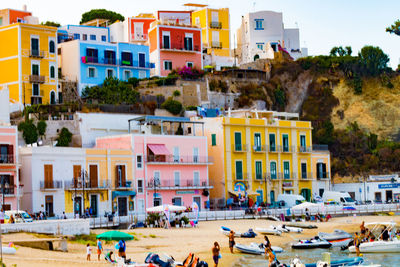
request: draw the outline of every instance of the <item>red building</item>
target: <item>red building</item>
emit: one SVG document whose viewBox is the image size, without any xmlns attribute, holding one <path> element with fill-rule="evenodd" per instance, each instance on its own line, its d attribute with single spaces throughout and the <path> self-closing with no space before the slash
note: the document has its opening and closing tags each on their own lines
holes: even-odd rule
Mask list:
<svg viewBox="0 0 400 267">
<path fill-rule="evenodd" d="M 129 31 L 129 42 L 147 42 L 148 40 L 148 32 L 150 28 L 151 23 L 155 21 L 154 15 L 150 14 L 140 14 L 139 16 L 133 17 L 128 19 Z"/>
</svg>

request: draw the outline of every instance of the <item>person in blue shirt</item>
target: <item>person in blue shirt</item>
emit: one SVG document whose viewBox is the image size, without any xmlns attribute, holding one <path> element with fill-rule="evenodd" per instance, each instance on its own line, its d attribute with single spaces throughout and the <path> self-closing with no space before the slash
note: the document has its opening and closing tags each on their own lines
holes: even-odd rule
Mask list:
<svg viewBox="0 0 400 267">
<path fill-rule="evenodd" d="M 97 249 L 98 261 L 100 261 L 100 256 L 102 252 L 103 248 L 102 249 L 102 244 L 100 239 L 98 239 L 97 242 Z"/>
<path fill-rule="evenodd" d="M 125 254 L 126 248 L 126 244 L 124 240 L 120 240 L 118 244 L 119 248 L 118 255 L 123 258 L 126 259 L 126 252 Z"/>
</svg>

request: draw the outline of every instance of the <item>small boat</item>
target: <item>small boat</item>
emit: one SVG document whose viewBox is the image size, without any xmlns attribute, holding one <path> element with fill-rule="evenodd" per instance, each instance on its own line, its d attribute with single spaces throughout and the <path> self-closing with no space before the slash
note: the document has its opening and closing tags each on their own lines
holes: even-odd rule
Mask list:
<svg viewBox="0 0 400 267">
<path fill-rule="evenodd" d="M 257 236 L 257 234 L 251 229 L 248 230 L 248 231 L 244 233 L 237 232 L 233 231 L 235 232 L 234 236 L 240 238 L 253 238 Z M 221 226 L 220 230 L 224 235 L 229 236 L 231 229 L 226 227 Z"/>
<path fill-rule="evenodd" d="M 282 235 L 282 231 L 281 231 L 277 229 L 271 228 L 256 228 L 255 231 L 261 233 L 259 234 L 268 235 L 278 235 L 278 236 Z"/>
<path fill-rule="evenodd" d="M 14 247 L 9 247 L 11 246 L 4 247 L 3 245 L 2 249 L 2 253 L 5 254 L 7 254 L 12 255 L 16 253 L 16 248 Z"/>
<path fill-rule="evenodd" d="M 355 258 L 351 258 L 343 259 L 335 261 L 331 261 L 329 265 L 329 263 L 324 263 L 328 266 L 333 267 L 352 266 L 358 265 L 362 263 L 363 262 L 363 258 L 359 257 L 353 257 Z M 305 264 L 305 267 L 309 267 L 326 266 L 320 263 L 322 262 L 317 263 Z M 319 264 L 321 265 L 318 265 Z"/>
<path fill-rule="evenodd" d="M 308 240 L 301 240 L 297 243 L 293 244 L 292 247 L 294 249 L 305 249 L 324 248 L 328 248 L 332 247 L 332 244 L 325 240 L 321 239 L 317 236 L 316 237 Z"/>
<path fill-rule="evenodd" d="M 257 255 L 261 255 L 265 253 L 264 245 L 262 244 L 252 243 L 249 245 L 237 244 L 236 243 L 234 247 L 238 250 L 243 253 Z M 283 249 L 280 247 L 273 246 L 271 247 L 274 252 L 279 253 L 283 252 Z"/>
<path fill-rule="evenodd" d="M 314 229 L 319 228 L 315 225 L 314 225 L 298 222 L 288 222 L 290 223 L 286 223 L 286 226 L 292 227 L 296 227 L 306 229 Z"/>
<path fill-rule="evenodd" d="M 342 230 L 339 230 L 337 229 L 332 232 L 334 233 L 329 233 L 319 232 L 318 235 L 321 239 L 324 239 L 328 241 L 334 240 L 338 240 L 348 238 L 352 238 L 352 236 L 348 233 Z"/>
<path fill-rule="evenodd" d="M 282 226 L 278 226 L 277 229 L 283 232 L 300 233 L 302 233 L 304 229 L 297 227 L 286 226 L 284 223 Z"/>
</svg>

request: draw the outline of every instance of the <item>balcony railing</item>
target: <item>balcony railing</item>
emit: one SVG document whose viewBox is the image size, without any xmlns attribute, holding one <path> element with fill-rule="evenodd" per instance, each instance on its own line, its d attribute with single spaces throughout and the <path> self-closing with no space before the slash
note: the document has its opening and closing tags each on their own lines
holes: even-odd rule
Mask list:
<svg viewBox="0 0 400 267">
<path fill-rule="evenodd" d="M 312 177 L 312 173 L 310 172 L 301 172 L 300 175 L 300 179 L 305 180 L 310 180 L 314 177 Z"/>
<path fill-rule="evenodd" d="M 298 152 L 301 153 L 311 153 L 313 151 L 313 147 L 311 146 L 299 146 L 298 148 Z"/>
<path fill-rule="evenodd" d="M 238 181 L 247 181 L 249 178 L 249 173 L 232 173 L 232 176 L 233 180 Z"/>
<path fill-rule="evenodd" d="M 35 58 L 43 58 L 45 56 L 45 52 L 41 50 L 30 50 L 29 56 Z"/>
<path fill-rule="evenodd" d="M 212 157 L 201 156 L 193 155 L 184 156 L 164 155 L 149 155 L 147 158 L 147 163 L 152 164 L 204 164 L 209 164 L 213 161 Z"/>
<path fill-rule="evenodd" d="M 329 179 L 330 177 L 330 172 L 320 172 L 318 173 L 317 171 L 317 178 L 318 180 L 322 180 Z"/>
<path fill-rule="evenodd" d="M 318 145 L 313 145 L 312 148 L 313 151 L 329 151 L 329 149 L 328 145 L 320 145 L 316 144 Z"/>
<path fill-rule="evenodd" d="M 14 155 L 6 154 L 0 154 L 0 164 L 13 164 L 14 162 Z"/>
<path fill-rule="evenodd" d="M 111 184 L 110 180 L 101 180 L 96 183 L 98 184 L 93 183 L 93 185 L 90 181 L 86 183 L 85 184 L 85 189 L 109 189 L 111 188 Z M 64 184 L 64 188 L 67 190 L 81 190 L 83 189 L 83 185 L 82 182 L 76 181 L 78 182 L 69 181 L 65 181 Z"/>
<path fill-rule="evenodd" d="M 255 153 L 265 153 L 267 151 L 267 147 L 266 145 L 258 146 L 254 145 L 252 148 L 252 151 Z"/>
<path fill-rule="evenodd" d="M 42 104 L 42 95 L 32 95 L 31 98 L 31 104 L 33 105 Z"/>
<path fill-rule="evenodd" d="M 0 194 L 9 195 L 14 195 L 15 191 L 15 189 L 13 185 L 10 187 L 6 187 L 2 189 L 0 187 Z"/>
<path fill-rule="evenodd" d="M 32 83 L 45 83 L 45 76 L 37 75 L 29 75 L 29 82 Z"/>
<path fill-rule="evenodd" d="M 247 152 L 248 150 L 248 146 L 245 144 L 233 144 L 232 147 L 232 151 L 237 152 Z"/>
<path fill-rule="evenodd" d="M 293 146 L 280 146 L 280 152 L 285 153 L 291 153 L 295 152 L 295 147 Z"/>
<path fill-rule="evenodd" d="M 267 177 L 267 173 L 253 173 L 253 180 L 256 181 L 260 181 L 260 182 L 264 181 Z"/>
<path fill-rule="evenodd" d="M 165 44 L 161 46 L 161 49 L 164 50 L 177 51 L 192 52 L 196 52 L 200 51 L 200 46 L 198 45 L 193 45 L 191 48 L 191 50 L 189 47 L 185 47 L 184 43 L 172 43 L 169 45 L 165 45 Z"/>
<path fill-rule="evenodd" d="M 115 188 L 118 189 L 131 189 L 133 188 L 133 184 L 132 181 L 125 181 L 125 183 L 122 183 L 118 181 L 115 181 Z"/>
<path fill-rule="evenodd" d="M 82 57 L 82 63 L 89 64 L 108 65 L 117 66 L 117 65 L 125 67 L 146 68 L 153 68 L 154 63 L 146 62 L 142 62 L 131 60 L 118 60 L 114 58 L 105 58 L 93 57 L 86 56 Z"/>
<path fill-rule="evenodd" d="M 137 34 L 132 34 L 131 37 L 132 40 L 135 41 L 146 41 L 148 38 L 148 34 L 139 34 L 135 33 Z"/>
<path fill-rule="evenodd" d="M 281 146 L 273 145 L 274 146 L 269 145 L 268 147 L 267 145 L 267 151 L 271 153 L 276 153 L 281 152 Z"/>
<path fill-rule="evenodd" d="M 210 22 L 210 28 L 217 29 L 221 29 L 222 27 L 222 23 L 217 21 L 214 21 Z"/>
<path fill-rule="evenodd" d="M 277 182 L 279 179 L 279 174 L 275 172 L 275 173 L 268 172 L 267 174 L 266 172 L 266 178 L 271 180 L 274 181 L 276 180 Z"/>
<path fill-rule="evenodd" d="M 149 182 L 146 186 L 150 189 L 160 190 L 165 189 L 178 189 L 176 188 L 185 189 L 192 189 L 209 188 L 211 187 L 208 181 L 204 180 L 200 180 L 196 181 L 192 179 L 186 179 L 188 180 L 180 179 L 179 182 L 172 179 L 168 180 L 162 180 L 158 183 Z"/>
<path fill-rule="evenodd" d="M 292 180 L 297 178 L 297 173 L 291 172 L 287 173 L 279 173 L 278 177 L 280 178 L 278 179 L 285 180 Z"/>
<path fill-rule="evenodd" d="M 63 188 L 63 182 L 59 180 L 55 180 L 51 181 L 40 181 L 40 190 L 53 189 L 59 189 Z"/>
<path fill-rule="evenodd" d="M 214 48 L 221 49 L 222 47 L 222 42 L 216 42 L 212 41 L 211 43 L 211 47 Z"/>
</svg>

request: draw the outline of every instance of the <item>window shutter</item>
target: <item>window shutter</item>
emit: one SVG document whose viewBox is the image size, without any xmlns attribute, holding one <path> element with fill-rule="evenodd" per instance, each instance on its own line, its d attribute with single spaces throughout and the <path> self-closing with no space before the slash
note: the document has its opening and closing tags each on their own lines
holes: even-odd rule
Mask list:
<svg viewBox="0 0 400 267">
<path fill-rule="evenodd" d="M 119 187 L 119 172 L 118 172 L 120 165 L 116 165 L 115 168 L 115 187 Z"/>
<path fill-rule="evenodd" d="M 7 150 L 7 154 L 8 156 L 6 160 L 8 161 L 6 162 L 12 163 L 14 162 L 13 151 L 13 145 L 8 145 Z"/>
<path fill-rule="evenodd" d="M 122 177 L 121 180 L 122 186 L 125 187 L 126 185 L 126 178 L 125 165 L 122 165 L 121 168 L 122 175 L 120 176 Z"/>
<path fill-rule="evenodd" d="M 92 188 L 94 188 L 98 187 L 98 172 L 97 165 L 90 165 L 90 184 Z"/>
</svg>

